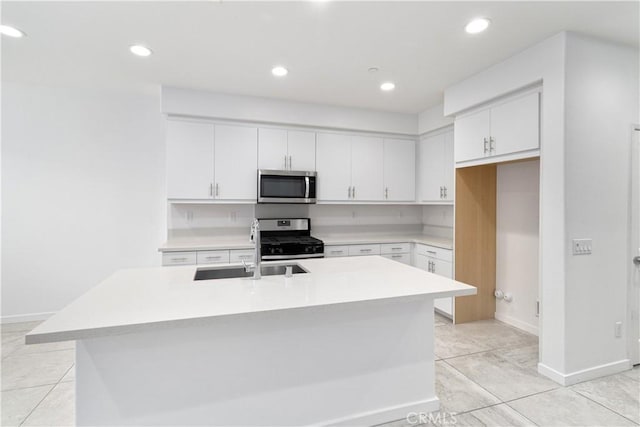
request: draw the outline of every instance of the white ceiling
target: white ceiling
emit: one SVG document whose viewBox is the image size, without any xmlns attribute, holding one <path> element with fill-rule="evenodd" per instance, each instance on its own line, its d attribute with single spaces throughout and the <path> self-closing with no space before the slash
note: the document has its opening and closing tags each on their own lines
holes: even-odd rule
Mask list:
<svg viewBox="0 0 640 427">
<path fill-rule="evenodd" d="M 267 2 L 253 3 L 226 1 L 221 3 L 212 1 L 190 2 L 2 2 L 2 22 L 23 29 L 29 36 L 23 39 L 2 39 L 2 79 L 47 85 L 99 86 L 106 87 L 165 85 L 381 110 L 416 113 L 441 102 L 444 88 L 562 30 L 572 30 L 639 47 L 639 2 L 631 2 Z M 471 36 L 462 31 L 466 21 L 477 16 L 491 17 L 493 24 L 485 34 Z M 131 43 L 145 43 L 156 52 L 149 58 L 134 57 L 127 49 Z M 291 72 L 286 78 L 276 79 L 269 72 L 275 64 L 284 64 Z M 382 93 L 378 87 L 383 80 L 396 81 L 396 91 Z M 381 68 L 375 75 L 366 71 L 371 65 Z"/>
</svg>

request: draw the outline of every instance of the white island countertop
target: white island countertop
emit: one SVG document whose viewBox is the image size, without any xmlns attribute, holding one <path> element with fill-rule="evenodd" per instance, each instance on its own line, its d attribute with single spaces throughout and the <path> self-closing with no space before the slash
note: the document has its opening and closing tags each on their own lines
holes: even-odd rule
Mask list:
<svg viewBox="0 0 640 427">
<path fill-rule="evenodd" d="M 252 313 L 399 298 L 410 298 L 428 295 L 434 298 L 475 294 L 477 288 L 377 256 L 364 257 L 331 258 L 291 261 L 287 264 L 297 263 L 309 272 L 288 278 L 281 276 L 265 276 L 259 281 L 243 278 L 193 281 L 197 266 L 149 268 L 119 270 L 33 330 L 25 337 L 28 344 L 92 338 L 122 334 L 172 326 L 187 326 L 214 322 L 228 316 L 248 315 Z"/>
</svg>

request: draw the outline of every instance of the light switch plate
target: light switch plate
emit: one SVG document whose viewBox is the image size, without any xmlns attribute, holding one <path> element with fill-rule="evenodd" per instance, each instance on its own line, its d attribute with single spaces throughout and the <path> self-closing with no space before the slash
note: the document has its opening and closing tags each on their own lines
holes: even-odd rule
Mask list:
<svg viewBox="0 0 640 427">
<path fill-rule="evenodd" d="M 592 239 L 573 239 L 572 243 L 573 251 L 573 255 L 588 255 L 592 253 Z"/>
</svg>

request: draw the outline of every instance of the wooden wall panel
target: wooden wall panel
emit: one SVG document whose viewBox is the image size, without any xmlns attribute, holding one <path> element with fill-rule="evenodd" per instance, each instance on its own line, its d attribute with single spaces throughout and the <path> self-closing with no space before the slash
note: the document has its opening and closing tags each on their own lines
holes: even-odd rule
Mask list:
<svg viewBox="0 0 640 427">
<path fill-rule="evenodd" d="M 456 169 L 455 225 L 455 279 L 478 288 L 477 295 L 460 297 L 455 297 L 455 323 L 463 323 L 478 320 L 495 318 L 495 301 L 494 294 L 496 279 L 496 202 L 497 164 Z"/>
</svg>

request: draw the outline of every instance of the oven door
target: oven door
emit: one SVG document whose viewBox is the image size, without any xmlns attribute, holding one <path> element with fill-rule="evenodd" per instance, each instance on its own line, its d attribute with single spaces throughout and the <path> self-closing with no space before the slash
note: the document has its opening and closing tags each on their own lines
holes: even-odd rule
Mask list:
<svg viewBox="0 0 640 427">
<path fill-rule="evenodd" d="M 258 203 L 316 203 L 316 172 L 296 171 L 258 170 Z"/>
</svg>

